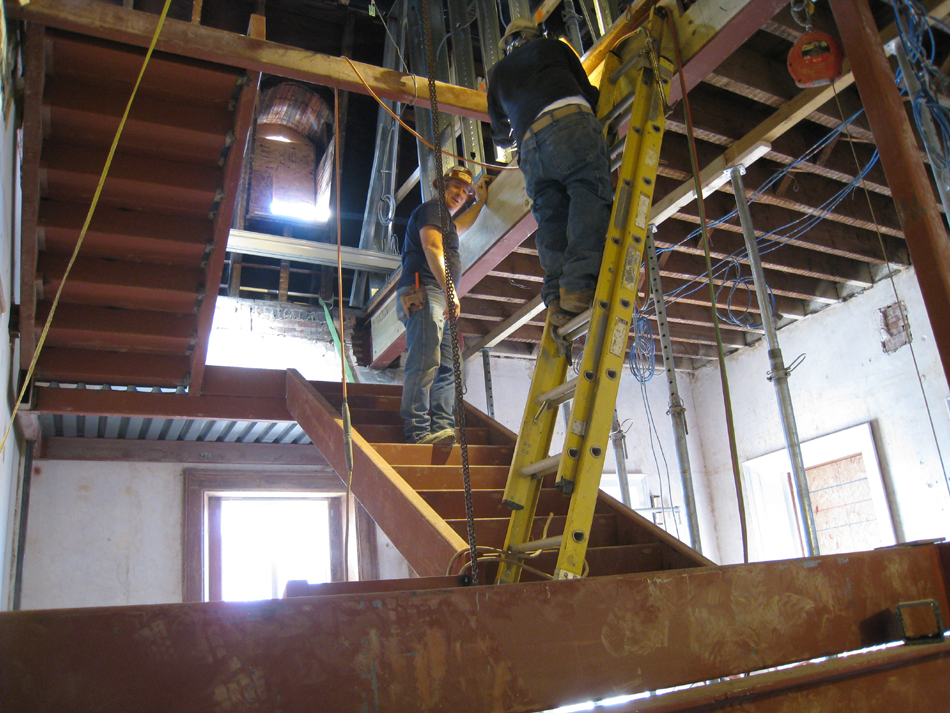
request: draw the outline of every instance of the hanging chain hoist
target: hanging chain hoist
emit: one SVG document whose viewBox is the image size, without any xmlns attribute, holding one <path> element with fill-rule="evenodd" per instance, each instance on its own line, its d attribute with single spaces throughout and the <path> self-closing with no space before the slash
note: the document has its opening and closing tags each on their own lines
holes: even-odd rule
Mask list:
<svg viewBox="0 0 950 713">
<path fill-rule="evenodd" d="M 464 404 L 464 396 L 457 322 L 459 315 L 455 310 L 457 278 L 461 276 L 452 274 L 447 260 L 445 266 L 446 295 L 449 311 L 449 325 L 452 351 L 455 391 L 455 418 L 461 453 L 466 518 L 471 568 L 471 585 L 478 586 L 477 551 L 475 537 L 474 518 Z M 436 89 L 435 62 L 429 0 L 421 0 L 426 69 L 429 90 L 435 166 L 443 241 L 450 228 L 451 219 L 445 200 L 445 186 L 441 146 L 441 132 Z"/>
</svg>

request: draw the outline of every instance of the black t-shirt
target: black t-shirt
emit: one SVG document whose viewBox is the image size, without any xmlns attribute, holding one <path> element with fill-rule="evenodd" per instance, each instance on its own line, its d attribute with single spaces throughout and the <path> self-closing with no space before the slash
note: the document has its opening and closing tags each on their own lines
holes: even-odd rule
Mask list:
<svg viewBox="0 0 950 713">
<path fill-rule="evenodd" d="M 488 77 L 488 107 L 492 128 L 492 136 L 496 144 L 506 148 L 520 141 L 541 110 L 555 101 L 572 96 L 582 96 L 596 109 L 600 91 L 591 85 L 581 63 L 570 47 L 558 40 L 541 38 L 527 42 L 499 61 L 490 71 Z"/>
<path fill-rule="evenodd" d="M 430 268 L 423 249 L 420 232 L 426 226 L 432 226 L 441 233 L 441 217 L 438 199 L 433 199 L 418 206 L 410 216 L 402 249 L 402 271 L 398 287 L 415 285 L 415 275 L 418 271 L 420 284 L 427 285 L 440 286 Z M 454 222 L 450 217 L 450 230 L 443 237 L 445 260 L 453 278 L 457 283 L 460 278 L 461 269 L 459 251 L 459 237 Z"/>
</svg>

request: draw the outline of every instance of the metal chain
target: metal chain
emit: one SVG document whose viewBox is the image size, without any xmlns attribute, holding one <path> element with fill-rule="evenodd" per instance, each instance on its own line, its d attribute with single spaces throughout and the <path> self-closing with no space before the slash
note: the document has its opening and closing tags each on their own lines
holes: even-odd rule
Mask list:
<svg viewBox="0 0 950 713">
<path fill-rule="evenodd" d="M 445 259 L 445 277 L 455 384 L 455 418 L 460 445 L 468 539 L 470 552 L 472 586 L 478 586 L 477 556 L 466 425 L 460 352 L 457 325 L 459 314 L 455 313 L 456 276 L 452 274 L 449 261 Z M 431 18 L 429 0 L 422 0 L 422 6 L 425 58 L 430 98 L 435 164 L 443 241 L 443 255 L 445 235 L 450 231 L 450 218 L 445 200 L 445 185 L 442 158 L 440 121 L 436 90 L 435 67 L 435 54 L 433 48 Z"/>
</svg>

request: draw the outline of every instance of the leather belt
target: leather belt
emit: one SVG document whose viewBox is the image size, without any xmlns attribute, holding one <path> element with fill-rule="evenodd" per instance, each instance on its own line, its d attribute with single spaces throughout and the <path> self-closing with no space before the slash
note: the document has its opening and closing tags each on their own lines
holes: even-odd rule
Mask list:
<svg viewBox="0 0 950 713">
<path fill-rule="evenodd" d="M 525 138 L 534 133 L 538 132 L 558 119 L 573 113 L 582 112 L 593 113 L 589 106 L 583 104 L 575 103 L 566 105 L 544 113 L 529 127 L 525 134 Z"/>
</svg>

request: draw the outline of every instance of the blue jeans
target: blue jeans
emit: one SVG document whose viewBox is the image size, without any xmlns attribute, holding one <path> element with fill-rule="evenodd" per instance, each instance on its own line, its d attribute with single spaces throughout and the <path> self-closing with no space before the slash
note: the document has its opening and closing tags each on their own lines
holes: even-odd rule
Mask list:
<svg viewBox="0 0 950 713">
<path fill-rule="evenodd" d="M 538 225 L 536 241 L 540 261 L 545 273 L 542 295 L 545 305 L 558 296 L 560 286 L 568 292 L 578 292 L 596 287 L 611 213 L 613 196 L 608 152 L 600 124 L 594 115 L 585 111 L 569 114 L 556 120 L 536 133 L 529 131 L 521 143 L 519 164 L 525 178 L 527 195 L 533 200 L 532 210 Z"/>
<path fill-rule="evenodd" d="M 397 317 L 405 325 L 408 352 L 404 366 L 404 382 L 400 413 L 404 421 L 406 443 L 415 443 L 427 435 L 455 427 L 454 371 L 450 336 L 443 314 L 446 307 L 446 298 L 441 288 L 426 285 L 427 303 L 421 310 L 406 314 L 400 298 L 407 288 L 397 289 Z"/>
</svg>

